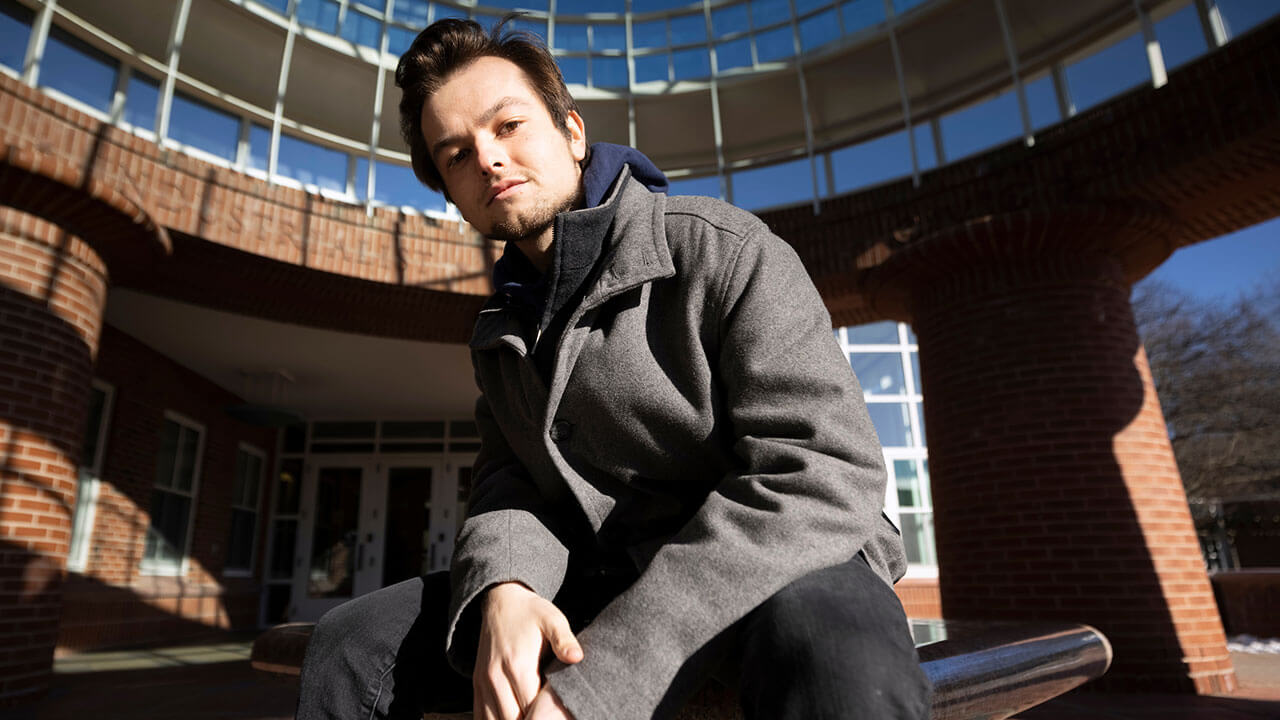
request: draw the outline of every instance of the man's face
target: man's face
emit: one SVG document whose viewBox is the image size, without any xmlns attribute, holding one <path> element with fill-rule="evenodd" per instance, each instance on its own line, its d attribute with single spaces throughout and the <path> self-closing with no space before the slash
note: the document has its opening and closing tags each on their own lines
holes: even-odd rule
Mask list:
<svg viewBox="0 0 1280 720">
<path fill-rule="evenodd" d="M 576 112 L 569 112 L 569 138 L 558 128 L 521 69 L 508 60 L 484 56 L 454 74 L 424 103 L 421 132 L 452 200 L 466 220 L 485 236 L 506 240 L 519 240 L 537 237 L 551 225 L 557 213 L 575 208 L 581 193 L 579 163 L 585 155 L 586 145 L 583 122 Z"/>
</svg>

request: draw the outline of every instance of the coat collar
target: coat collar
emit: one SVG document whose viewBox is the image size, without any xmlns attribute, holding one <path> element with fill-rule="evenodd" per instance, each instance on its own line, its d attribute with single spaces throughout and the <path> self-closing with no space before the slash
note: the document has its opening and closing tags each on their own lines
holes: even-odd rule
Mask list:
<svg viewBox="0 0 1280 720">
<path fill-rule="evenodd" d="M 665 234 L 665 194 L 652 192 L 632 177 L 629 168 L 624 166 L 606 203 L 611 204 L 616 199 L 617 207 L 612 228 L 605 240 L 601 270 L 587 291 L 578 313 L 598 306 L 614 296 L 646 282 L 675 275 L 675 271 Z M 523 356 L 529 349 L 524 336 L 524 322 L 509 296 L 496 292 L 486 303 L 478 315 L 469 346 L 474 350 L 492 349 L 504 343 Z M 580 212 L 592 212 L 599 208 L 591 208 Z"/>
</svg>

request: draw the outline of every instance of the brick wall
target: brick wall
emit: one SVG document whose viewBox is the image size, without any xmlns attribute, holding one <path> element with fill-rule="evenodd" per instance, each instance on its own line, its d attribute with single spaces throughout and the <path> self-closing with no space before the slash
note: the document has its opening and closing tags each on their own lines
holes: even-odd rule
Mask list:
<svg viewBox="0 0 1280 720">
<path fill-rule="evenodd" d="M 242 441 L 266 452 L 265 473 L 273 466 L 276 430 L 248 426 L 229 417 L 224 408 L 243 402 L 238 397 L 108 324 L 103 331 L 101 352 L 93 375 L 113 386 L 115 395 L 105 441 L 105 452 L 96 514 L 86 569 L 68 582 L 58 646 L 67 650 L 196 634 L 216 628 L 256 627 L 267 518 L 267 498 L 260 502 L 254 578 L 227 578 L 223 576 L 237 448 Z M 168 409 L 205 426 L 187 573 L 180 577 L 150 576 L 139 567 L 145 547 L 161 427 Z M 265 493 L 269 477 L 262 478 Z"/>
<path fill-rule="evenodd" d="M 61 584 L 69 543 L 88 391 L 106 291 L 106 270 L 97 253 L 79 238 L 53 224 L 0 205 L 0 707 L 45 691 L 61 606 Z"/>
</svg>

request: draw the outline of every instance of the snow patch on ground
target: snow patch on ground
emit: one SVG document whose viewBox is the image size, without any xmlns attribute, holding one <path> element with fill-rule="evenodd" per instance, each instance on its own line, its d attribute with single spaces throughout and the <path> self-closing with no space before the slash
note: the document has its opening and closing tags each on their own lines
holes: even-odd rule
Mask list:
<svg viewBox="0 0 1280 720">
<path fill-rule="evenodd" d="M 1274 638 L 1269 639 L 1259 638 L 1246 634 L 1241 634 L 1228 639 L 1227 647 L 1229 651 L 1236 652 L 1263 654 L 1280 654 L 1280 639 Z"/>
</svg>

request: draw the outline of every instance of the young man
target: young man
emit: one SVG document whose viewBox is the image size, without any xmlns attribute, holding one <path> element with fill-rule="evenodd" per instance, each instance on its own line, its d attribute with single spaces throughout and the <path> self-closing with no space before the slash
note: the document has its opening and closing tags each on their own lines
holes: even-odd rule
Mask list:
<svg viewBox="0 0 1280 720">
<path fill-rule="evenodd" d="M 496 292 L 478 317 L 470 346 L 481 395 L 475 413 L 482 437 L 470 504 L 450 572 L 395 585 L 341 606 L 320 621 L 304 665 L 298 717 L 419 717 L 423 710 L 473 709 L 476 720 L 626 720 L 668 716 L 712 674 L 738 688 L 746 718 L 926 718 L 929 693 L 892 585 L 905 567 L 900 536 L 881 511 L 886 484 L 882 456 L 859 387 L 831 332 L 830 318 L 796 254 L 751 214 L 708 198 L 667 198 L 663 174 L 633 148 L 587 143 L 586 128 L 549 52 L 534 41 L 465 21 L 445 20 L 426 28 L 400 62 L 401 122 L 419 179 L 446 194 L 477 231 L 508 243 L 493 273 Z"/>
</svg>

